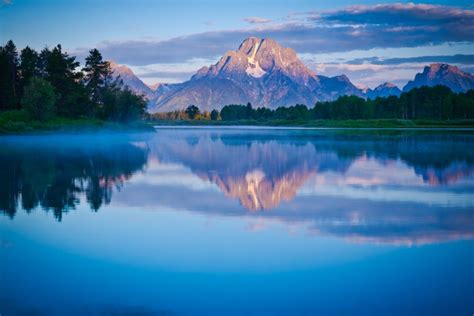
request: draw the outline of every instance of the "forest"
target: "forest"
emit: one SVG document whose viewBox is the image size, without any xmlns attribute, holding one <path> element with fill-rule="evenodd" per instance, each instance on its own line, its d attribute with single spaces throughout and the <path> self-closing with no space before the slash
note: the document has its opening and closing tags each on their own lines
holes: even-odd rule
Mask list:
<svg viewBox="0 0 474 316">
<path fill-rule="evenodd" d="M 19 52 L 11 39 L 4 46 L 0 46 L 0 127 L 13 123 L 20 118 L 29 122 L 46 122 L 55 118 L 63 118 L 71 120 L 83 119 L 92 119 L 126 123 L 142 118 L 146 109 L 146 100 L 128 89 L 119 78 L 113 76 L 109 62 L 103 60 L 101 53 L 96 49 L 90 50 L 83 68 L 75 57 L 68 54 L 58 45 L 51 49 L 47 47 L 38 52 L 27 46 Z"/>
<path fill-rule="evenodd" d="M 423 86 L 401 94 L 400 97 L 392 96 L 386 98 L 366 99 L 355 96 L 343 96 L 334 101 L 326 102 L 319 102 L 310 108 L 302 104 L 286 107 L 281 106 L 275 109 L 261 107 L 255 108 L 249 103 L 245 105 L 236 104 L 224 106 L 220 111 L 216 110 L 210 112 L 201 112 L 197 106 L 193 105 L 188 106 L 185 110 L 153 114 L 153 118 L 157 120 L 180 120 L 225 121 L 240 121 L 244 120 L 263 121 L 281 120 L 286 121 L 337 120 L 363 120 L 386 119 L 413 120 L 437 120 L 441 121 L 452 120 L 474 120 L 474 90 L 470 90 L 465 93 L 456 94 L 444 86 L 437 86 L 431 87 Z"/>
</svg>

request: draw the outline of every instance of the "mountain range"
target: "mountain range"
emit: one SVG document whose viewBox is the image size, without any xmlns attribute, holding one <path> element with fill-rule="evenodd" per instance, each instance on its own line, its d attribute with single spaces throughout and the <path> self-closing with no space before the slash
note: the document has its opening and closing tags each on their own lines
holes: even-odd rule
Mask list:
<svg viewBox="0 0 474 316">
<path fill-rule="evenodd" d="M 413 81 L 408 82 L 403 89 L 404 92 L 408 91 L 414 88 L 422 86 L 428 86 L 443 85 L 449 87 L 453 91 L 457 93 L 464 92 L 471 89 L 474 89 L 474 75 L 462 71 L 458 68 L 454 66 L 446 64 L 432 64 L 424 68 L 423 72 L 416 75 Z"/>
<path fill-rule="evenodd" d="M 455 92 L 463 92 L 474 88 L 474 75 L 462 71 L 455 66 L 444 64 L 430 64 L 401 90 L 394 83 L 386 82 L 373 89 L 359 89 L 344 75 L 330 77 L 318 75 L 303 64 L 293 49 L 283 47 L 272 39 L 251 37 L 243 41 L 237 50 L 226 52 L 216 64 L 200 68 L 188 81 L 176 84 L 156 84 L 148 87 L 126 66 L 111 63 L 114 76 L 119 76 L 130 89 L 145 96 L 149 101 L 148 112 L 165 112 L 183 109 L 192 104 L 196 105 L 202 110 L 219 109 L 228 104 L 245 104 L 249 101 L 255 107 L 263 107 L 273 108 L 298 104 L 312 105 L 319 101 L 330 101 L 344 95 L 352 95 L 372 99 L 379 97 L 396 96 L 415 87 L 441 85 L 447 86 Z"/>
</svg>

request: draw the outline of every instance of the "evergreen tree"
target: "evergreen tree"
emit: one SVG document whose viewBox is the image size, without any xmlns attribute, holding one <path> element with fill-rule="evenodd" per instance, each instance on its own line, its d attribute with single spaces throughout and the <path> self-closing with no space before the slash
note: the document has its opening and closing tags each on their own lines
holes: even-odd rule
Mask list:
<svg viewBox="0 0 474 316">
<path fill-rule="evenodd" d="M 126 87 L 124 88 L 119 85 L 114 85 L 103 90 L 103 107 L 100 108 L 99 113 L 99 117 L 103 119 L 117 121 L 125 123 L 136 120 L 141 119 L 145 112 L 147 103 L 143 96 L 135 94 L 129 89 Z"/>
<path fill-rule="evenodd" d="M 194 120 L 199 113 L 200 115 L 200 111 L 198 107 L 194 105 L 190 105 L 186 108 L 185 112 L 189 119 Z"/>
<path fill-rule="evenodd" d="M 112 73 L 110 65 L 108 62 L 103 60 L 100 52 L 96 49 L 92 49 L 89 53 L 89 55 L 86 59 L 86 63 L 83 69 L 85 76 L 85 83 L 91 98 L 91 101 L 96 104 L 101 101 L 101 95 L 102 91 L 105 86 L 107 80 L 111 77 Z"/>
<path fill-rule="evenodd" d="M 216 121 L 217 120 L 219 116 L 219 112 L 217 110 L 213 109 L 210 114 L 210 119 L 214 121 Z"/>
<path fill-rule="evenodd" d="M 45 66 L 45 78 L 52 84 L 55 89 L 57 97 L 56 108 L 58 115 L 68 117 L 77 117 L 87 115 L 91 115 L 91 106 L 86 89 L 81 85 L 82 73 L 76 70 L 80 65 L 73 56 L 69 56 L 67 53 L 62 51 L 61 45 L 58 45 L 50 51 L 45 49 L 42 53 L 41 59 L 45 59 L 44 68 Z"/>
<path fill-rule="evenodd" d="M 51 53 L 52 52 L 48 49 L 50 48 L 44 47 L 46 48 L 42 49 L 38 57 L 37 65 L 38 69 L 38 76 L 42 78 L 47 79 L 48 76 L 47 69 L 48 60 Z"/>
<path fill-rule="evenodd" d="M 0 47 L 0 109 L 6 110 L 7 109 L 13 109 L 17 107 L 19 99 L 18 96 L 18 81 L 19 77 L 18 74 L 19 62 L 18 53 L 15 44 L 10 39 L 4 47 Z"/>
<path fill-rule="evenodd" d="M 0 47 L 0 110 L 6 110 L 9 108 L 11 101 L 11 85 L 10 81 L 9 68 L 8 57 L 3 47 Z"/>
<path fill-rule="evenodd" d="M 20 96 L 22 96 L 24 89 L 32 77 L 39 76 L 38 65 L 39 56 L 36 51 L 27 46 L 21 51 L 20 58 L 19 72 L 20 76 L 19 82 Z"/>
</svg>

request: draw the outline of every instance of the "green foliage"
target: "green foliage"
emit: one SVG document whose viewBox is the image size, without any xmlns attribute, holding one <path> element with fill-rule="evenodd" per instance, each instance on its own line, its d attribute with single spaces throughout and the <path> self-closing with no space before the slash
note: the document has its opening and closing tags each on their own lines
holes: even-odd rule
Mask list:
<svg viewBox="0 0 474 316">
<path fill-rule="evenodd" d="M 127 88 L 122 88 L 118 86 L 114 87 L 110 87 L 104 90 L 103 95 L 103 106 L 100 112 L 100 117 L 103 119 L 116 121 L 125 123 L 140 119 L 145 113 L 147 102 L 141 95 L 137 95 Z"/>
<path fill-rule="evenodd" d="M 17 107 L 19 99 L 18 89 L 19 81 L 19 71 L 18 73 L 19 64 L 18 53 L 15 45 L 10 39 L 4 47 L 0 47 L 0 110 L 4 110 L 13 109 Z"/>
<path fill-rule="evenodd" d="M 441 120 L 464 119 L 470 119 L 474 118 L 474 100 L 472 90 L 465 93 L 456 94 L 448 88 L 444 86 L 437 86 L 433 87 L 424 87 L 416 88 L 404 93 L 398 98 L 394 96 L 386 98 L 378 98 L 374 100 L 366 100 L 351 96 L 344 96 L 335 101 L 329 102 L 318 102 L 313 110 L 313 117 L 316 119 L 334 119 L 338 120 L 347 119 L 396 119 L 409 120 L 430 119 Z"/>
<path fill-rule="evenodd" d="M 24 127 L 53 129 L 57 126 L 62 128 L 65 123 L 75 124 L 70 119 L 83 122 L 85 118 L 100 118 L 125 123 L 140 119 L 144 116 L 146 107 L 146 100 L 141 96 L 136 95 L 117 80 L 112 80 L 112 74 L 110 64 L 102 59 L 101 53 L 95 48 L 90 51 L 82 70 L 78 70 L 80 64 L 75 57 L 70 55 L 63 51 L 60 44 L 52 49 L 45 48 L 39 53 L 29 47 L 22 49 L 19 59 L 14 43 L 10 40 L 4 47 L 0 46 L 0 111 L 10 110 L 22 107 L 29 116 L 30 120 L 20 120 L 0 121 L 0 131 L 19 131 L 28 129 Z M 35 120 L 42 121 L 41 124 L 36 124 Z M 210 115 L 207 113 L 204 118 Z"/>
<path fill-rule="evenodd" d="M 214 111 L 213 109 L 210 114 L 210 118 L 213 122 L 214 121 L 218 120 L 219 116 L 219 112 L 218 111 L 214 109 Z"/>
<path fill-rule="evenodd" d="M 83 68 L 85 84 L 90 96 L 92 102 L 96 104 L 103 102 L 102 98 L 103 96 L 103 91 L 108 80 L 111 78 L 112 74 L 111 68 L 109 63 L 103 60 L 100 52 L 96 49 L 92 49 L 89 53 L 89 55 L 86 59 L 85 67 Z"/>
<path fill-rule="evenodd" d="M 317 103 L 313 111 L 314 116 L 315 118 L 330 119 L 368 119 L 373 117 L 373 107 L 372 103 L 356 96 L 343 96 L 332 102 Z"/>
<path fill-rule="evenodd" d="M 186 108 L 185 112 L 188 118 L 192 120 L 196 118 L 200 113 L 200 111 L 198 107 L 194 105 L 190 105 Z"/>
<path fill-rule="evenodd" d="M 38 67 L 39 57 L 38 53 L 34 50 L 27 46 L 22 50 L 20 56 L 19 75 L 19 81 L 20 95 L 23 95 L 24 90 L 26 86 L 30 81 L 34 77 L 39 75 L 39 71 Z"/>
<path fill-rule="evenodd" d="M 61 45 L 58 45 L 51 50 L 45 49 L 41 52 L 42 64 L 44 68 L 42 72 L 46 78 L 53 86 L 57 95 L 56 110 L 58 115 L 75 118 L 82 116 L 90 115 L 91 107 L 87 91 L 80 81 L 83 76 L 81 72 L 76 71 L 79 65 L 75 58 L 62 51 Z"/>
<path fill-rule="evenodd" d="M 247 106 L 241 105 L 227 105 L 222 108 L 222 109 L 220 113 L 222 120 L 227 121 L 232 121 L 248 119 L 249 113 Z"/>
<path fill-rule="evenodd" d="M 54 115 L 54 111 L 55 95 L 54 90 L 51 84 L 43 79 L 39 78 L 32 78 L 29 83 L 25 88 L 24 94 L 22 100 L 22 105 L 26 111 L 30 114 L 32 118 L 37 120 L 42 121 L 52 118 Z"/>
</svg>

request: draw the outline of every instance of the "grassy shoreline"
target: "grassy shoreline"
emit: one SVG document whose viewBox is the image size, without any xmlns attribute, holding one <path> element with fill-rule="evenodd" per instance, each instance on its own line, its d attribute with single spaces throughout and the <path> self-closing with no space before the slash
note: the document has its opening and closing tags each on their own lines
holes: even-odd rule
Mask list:
<svg viewBox="0 0 474 316">
<path fill-rule="evenodd" d="M 406 120 L 390 119 L 368 120 L 272 120 L 263 121 L 259 120 L 218 121 L 204 120 L 160 120 L 138 121 L 127 123 L 128 124 L 94 119 L 83 118 L 79 119 L 72 119 L 57 117 L 53 119 L 43 122 L 31 120 L 27 114 L 22 111 L 10 111 L 8 112 L 0 113 L 0 135 L 5 134 L 24 134 L 62 132 L 63 133 L 92 132 L 145 132 L 154 130 L 153 126 L 207 126 L 211 127 L 228 126 L 260 126 L 283 127 L 331 128 L 374 128 L 378 129 L 391 128 L 403 129 L 424 128 L 474 128 L 474 120 L 452 120 L 448 121 L 436 120 Z"/>
<path fill-rule="evenodd" d="M 412 120 L 386 119 L 377 119 L 375 120 L 311 120 L 307 121 L 297 120 L 274 120 L 264 121 L 250 120 L 228 121 L 191 120 L 157 120 L 149 121 L 148 124 L 159 126 L 245 126 L 261 126 L 284 127 L 298 127 L 321 128 L 411 128 L 474 128 L 474 120 Z"/>
<path fill-rule="evenodd" d="M 54 133 L 59 132 L 63 133 L 94 132 L 121 132 L 125 131 L 130 132 L 139 132 L 154 131 L 153 127 L 143 121 L 139 121 L 127 123 L 123 123 L 113 122 L 96 119 L 83 118 L 73 119 L 58 117 L 52 119 L 44 122 L 40 121 L 31 120 L 29 116 L 22 111 L 10 111 L 8 112 L 0 113 L 0 135 L 23 134 Z"/>
</svg>

